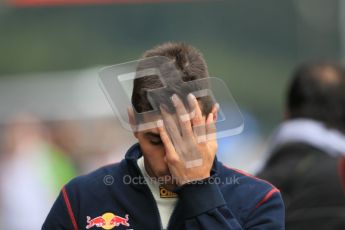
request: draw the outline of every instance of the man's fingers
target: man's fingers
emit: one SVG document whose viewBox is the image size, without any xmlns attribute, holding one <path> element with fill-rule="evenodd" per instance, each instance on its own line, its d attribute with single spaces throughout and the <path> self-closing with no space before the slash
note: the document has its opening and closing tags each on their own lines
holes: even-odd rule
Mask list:
<svg viewBox="0 0 345 230">
<path fill-rule="evenodd" d="M 180 158 L 175 147 L 170 138 L 164 126 L 164 122 L 162 120 L 158 120 L 160 121 L 157 121 L 157 125 L 160 135 L 160 137 L 163 143 L 165 150 L 165 155 L 166 153 L 165 160 L 170 164 L 178 164 Z"/>
<path fill-rule="evenodd" d="M 179 122 L 182 133 L 183 136 L 186 137 L 191 136 L 193 133 L 192 127 L 191 126 L 190 117 L 184 105 L 180 99 L 175 93 L 172 97 L 172 100 L 175 107 Z"/>
<path fill-rule="evenodd" d="M 164 109 L 164 106 L 160 106 L 160 108 L 162 116 L 165 126 L 167 133 L 170 137 L 174 145 L 181 143 L 182 139 L 179 129 L 172 115 L 168 113 L 166 109 Z"/>
<path fill-rule="evenodd" d="M 160 136 L 161 139 L 167 152 L 173 152 L 175 150 L 170 138 L 165 128 L 162 120 L 158 120 L 157 123 L 157 125 Z"/>
<path fill-rule="evenodd" d="M 205 119 L 202 114 L 199 104 L 195 96 L 191 93 L 188 96 L 188 102 L 190 107 L 193 112 L 194 116 L 192 119 L 192 122 L 194 134 L 196 139 L 198 143 L 205 142 L 206 140 L 206 136 Z"/>
<path fill-rule="evenodd" d="M 204 125 L 205 123 L 199 104 L 195 96 L 191 93 L 188 96 L 188 102 L 190 107 L 193 112 L 194 116 L 193 115 L 192 122 L 193 126 L 197 126 Z"/>
<path fill-rule="evenodd" d="M 215 140 L 216 138 L 216 127 L 214 119 L 214 117 L 213 113 L 210 113 L 207 118 L 206 123 L 206 128 L 207 138 L 208 142 L 210 140 Z"/>
</svg>

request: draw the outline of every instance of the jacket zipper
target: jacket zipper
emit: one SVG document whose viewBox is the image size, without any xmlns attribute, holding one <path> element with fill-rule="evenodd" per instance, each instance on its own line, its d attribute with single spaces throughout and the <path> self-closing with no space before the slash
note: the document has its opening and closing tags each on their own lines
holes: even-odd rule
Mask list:
<svg viewBox="0 0 345 230">
<path fill-rule="evenodd" d="M 170 229 L 171 221 L 172 220 L 174 216 L 179 203 L 179 199 L 176 203 L 176 204 L 172 213 L 168 222 L 167 228 L 165 229 L 169 230 Z"/>
<path fill-rule="evenodd" d="M 156 216 L 158 217 L 160 229 L 163 230 L 162 222 L 160 216 L 158 208 L 158 206 L 155 199 L 154 200 L 154 196 L 152 192 L 148 186 L 147 184 L 146 184 L 144 185 L 151 195 L 151 200 L 153 201 L 155 208 Z M 145 179 L 146 183 L 148 183 L 147 182 L 145 178 L 141 172 L 137 164 L 135 164 L 136 168 L 138 171 L 141 177 L 142 176 Z M 169 221 L 170 223 L 170 220 Z"/>
</svg>

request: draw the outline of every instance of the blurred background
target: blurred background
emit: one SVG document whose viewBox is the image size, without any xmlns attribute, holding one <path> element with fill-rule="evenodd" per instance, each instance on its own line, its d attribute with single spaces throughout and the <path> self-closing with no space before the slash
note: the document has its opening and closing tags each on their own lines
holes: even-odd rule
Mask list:
<svg viewBox="0 0 345 230">
<path fill-rule="evenodd" d="M 296 65 L 305 60 L 322 58 L 342 60 L 345 54 L 345 0 L 265 0 L 183 1 L 163 0 L 159 1 L 73 0 L 1 0 L 0 5 L 0 180 L 1 185 L 0 196 L 0 229 L 15 215 L 25 218 L 25 207 L 36 214 L 11 227 L 15 229 L 38 229 L 63 185 L 75 176 L 89 172 L 103 165 L 121 160 L 127 150 L 135 141 L 131 134 L 120 126 L 98 84 L 98 70 L 104 66 L 135 60 L 146 50 L 166 41 L 179 41 L 189 43 L 198 48 L 206 58 L 211 76 L 222 78 L 228 85 L 244 116 L 246 129 L 240 135 L 220 140 L 218 157 L 228 165 L 255 173 L 265 156 L 265 147 L 270 134 L 283 117 L 283 99 L 289 78 Z"/>
</svg>

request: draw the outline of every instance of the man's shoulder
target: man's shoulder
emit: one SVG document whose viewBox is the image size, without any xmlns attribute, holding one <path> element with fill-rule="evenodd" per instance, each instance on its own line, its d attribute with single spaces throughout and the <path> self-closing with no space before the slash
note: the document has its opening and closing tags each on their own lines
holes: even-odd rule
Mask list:
<svg viewBox="0 0 345 230">
<path fill-rule="evenodd" d="M 282 203 L 280 192 L 275 186 L 268 182 L 264 180 L 258 178 L 244 171 L 237 169 L 231 168 L 221 163 L 220 170 L 221 185 L 220 187 L 224 194 L 232 194 L 224 197 L 227 202 L 236 203 L 240 206 L 242 206 L 237 208 L 250 210 L 254 208 L 258 208 L 265 203 L 273 199 L 278 199 Z"/>
<path fill-rule="evenodd" d="M 242 170 L 234 168 L 229 167 L 222 163 L 220 163 L 220 175 L 222 182 L 223 185 L 236 185 L 241 189 L 251 188 L 254 187 L 258 189 L 256 191 L 275 189 L 275 186 L 270 183 Z"/>
<path fill-rule="evenodd" d="M 103 187 L 111 185 L 115 183 L 120 179 L 123 172 L 122 166 L 121 163 L 123 162 L 119 162 L 111 164 L 99 168 L 87 174 L 76 177 L 66 184 L 65 187 L 66 188 L 70 190 L 81 190 L 86 189 L 90 190 L 95 189 L 99 189 Z"/>
</svg>

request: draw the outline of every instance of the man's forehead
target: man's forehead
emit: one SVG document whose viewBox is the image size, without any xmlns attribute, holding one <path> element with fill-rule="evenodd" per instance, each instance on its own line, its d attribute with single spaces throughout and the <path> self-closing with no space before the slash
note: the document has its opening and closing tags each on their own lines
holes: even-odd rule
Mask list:
<svg viewBox="0 0 345 230">
<path fill-rule="evenodd" d="M 162 120 L 162 118 L 161 114 L 157 114 L 159 113 L 155 114 L 151 114 L 147 115 L 145 114 L 141 117 L 143 118 L 142 122 L 155 122 L 159 120 Z"/>
<path fill-rule="evenodd" d="M 145 115 L 145 114 L 142 116 L 143 120 L 139 122 L 145 123 L 152 122 L 156 122 L 163 119 L 161 114 L 155 114 Z M 149 129 L 143 130 L 143 133 L 147 135 L 159 135 L 159 131 L 157 127 L 153 128 L 151 128 Z M 176 124 L 178 124 L 177 114 L 173 114 L 172 118 L 173 118 Z"/>
</svg>

